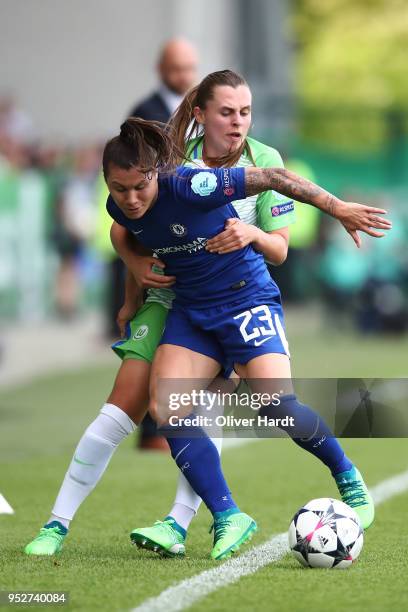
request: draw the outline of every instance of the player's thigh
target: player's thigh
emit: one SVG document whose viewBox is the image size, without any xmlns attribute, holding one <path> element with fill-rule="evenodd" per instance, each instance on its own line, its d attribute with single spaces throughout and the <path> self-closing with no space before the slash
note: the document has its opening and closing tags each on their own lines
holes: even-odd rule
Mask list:
<svg viewBox="0 0 408 612">
<path fill-rule="evenodd" d="M 127 324 L 126 337 L 112 345 L 112 349 L 122 360 L 122 364 L 117 375 L 111 394 L 107 400 L 118 406 L 127 413 L 134 422 L 139 423 L 143 418 L 148 408 L 149 396 L 149 381 L 151 365 L 163 331 L 168 311 L 161 303 L 151 302 L 143 305 L 137 312 L 131 321 Z"/>
<path fill-rule="evenodd" d="M 121 365 L 117 374 L 112 391 L 107 400 L 107 402 L 119 407 L 138 425 L 144 417 L 147 411 L 149 402 L 149 382 L 151 367 L 151 363 L 145 360 L 128 358 L 124 360 Z"/>
<path fill-rule="evenodd" d="M 287 355 L 280 353 L 270 353 L 255 357 L 245 364 L 235 364 L 235 369 L 241 378 L 245 378 L 252 392 L 261 393 L 270 393 L 268 394 L 278 393 L 281 395 L 293 393 L 293 387 L 291 377 L 290 359 Z"/>
<path fill-rule="evenodd" d="M 220 369 L 220 363 L 212 357 L 194 351 L 185 347 L 171 344 L 161 344 L 158 348 L 152 366 L 150 381 L 150 412 L 155 419 L 161 423 L 165 422 L 169 414 L 170 397 L 184 397 L 182 409 L 178 412 L 180 416 L 190 413 L 193 407 L 187 398 L 192 397 L 192 392 L 207 388 Z"/>
</svg>

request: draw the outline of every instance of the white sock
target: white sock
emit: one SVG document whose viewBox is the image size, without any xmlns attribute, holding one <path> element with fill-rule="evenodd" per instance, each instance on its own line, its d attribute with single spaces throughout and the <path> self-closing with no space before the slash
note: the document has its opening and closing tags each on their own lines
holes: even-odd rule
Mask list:
<svg viewBox="0 0 408 612">
<path fill-rule="evenodd" d="M 173 519 L 182 527 L 187 531 L 190 524 L 196 513 L 193 509 L 189 507 L 175 501 L 171 510 L 170 514 Z M 178 486 L 180 488 L 180 480 Z M 187 485 L 191 488 L 188 482 Z"/>
<path fill-rule="evenodd" d="M 202 501 L 201 497 L 195 492 L 183 474 L 180 471 L 178 482 L 177 490 L 173 506 L 168 515 L 174 518 L 178 524 L 186 530 L 187 530 L 192 520 L 197 512 Z M 217 438 L 210 438 L 216 447 L 221 456 L 223 437 Z"/>
<path fill-rule="evenodd" d="M 70 524 L 70 520 L 56 515 L 55 514 L 51 514 L 49 521 L 48 520 L 47 524 L 53 522 L 53 521 L 57 521 L 61 524 L 68 529 Z"/>
<path fill-rule="evenodd" d="M 127 414 L 118 407 L 112 404 L 105 404 L 97 417 L 89 426 L 78 444 L 58 495 L 49 521 L 57 520 L 67 527 L 81 504 L 95 487 L 107 467 L 114 452 L 121 441 L 136 429 L 135 423 L 129 418 Z"/>
</svg>

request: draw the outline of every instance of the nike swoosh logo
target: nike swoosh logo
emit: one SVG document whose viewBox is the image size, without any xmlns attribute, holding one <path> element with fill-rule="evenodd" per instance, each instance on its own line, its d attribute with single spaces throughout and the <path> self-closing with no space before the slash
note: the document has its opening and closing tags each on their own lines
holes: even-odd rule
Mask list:
<svg viewBox="0 0 408 612">
<path fill-rule="evenodd" d="M 273 336 L 270 337 L 266 338 L 263 338 L 265 339 L 259 341 L 255 340 L 254 343 L 255 346 L 259 346 L 264 343 L 273 338 Z"/>
<path fill-rule="evenodd" d="M 139 234 L 143 232 L 143 230 L 138 230 L 140 231 L 133 231 L 131 232 L 135 235 Z"/>
<path fill-rule="evenodd" d="M 174 459 L 175 462 L 181 454 L 190 444 L 190 442 L 186 445 L 179 451 Z"/>
<path fill-rule="evenodd" d="M 75 456 L 74 457 L 74 461 L 79 464 L 87 466 L 93 466 L 96 464 L 90 463 L 89 463 L 82 461 Z"/>
</svg>

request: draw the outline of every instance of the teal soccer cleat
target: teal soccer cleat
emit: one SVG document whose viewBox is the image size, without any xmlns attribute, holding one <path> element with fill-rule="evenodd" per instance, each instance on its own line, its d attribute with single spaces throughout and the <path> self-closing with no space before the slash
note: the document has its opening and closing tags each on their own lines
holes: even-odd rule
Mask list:
<svg viewBox="0 0 408 612">
<path fill-rule="evenodd" d="M 68 532 L 66 528 L 57 521 L 53 521 L 42 528 L 37 537 L 26 546 L 24 550 L 25 554 L 30 555 L 47 556 L 51 556 L 60 552 L 62 548 L 63 542 Z"/>
<path fill-rule="evenodd" d="M 342 501 L 352 508 L 359 516 L 362 528 L 367 529 L 373 523 L 375 514 L 374 502 L 362 477 L 358 469 L 353 466 L 350 470 L 345 471 L 335 475 L 335 481 L 341 496 Z"/>
<path fill-rule="evenodd" d="M 241 512 L 230 513 L 227 511 L 219 514 L 215 519 L 211 530 L 214 529 L 214 545 L 211 553 L 211 557 L 216 560 L 220 560 L 228 558 L 240 548 L 240 546 L 251 539 L 253 534 L 257 529 L 257 523 L 248 515 Z"/>
<path fill-rule="evenodd" d="M 185 538 L 178 530 L 174 528 L 175 521 L 170 518 L 163 521 L 156 521 L 152 527 L 134 529 L 130 535 L 131 541 L 140 548 L 143 548 L 157 553 L 167 557 L 183 557 L 185 554 Z"/>
</svg>

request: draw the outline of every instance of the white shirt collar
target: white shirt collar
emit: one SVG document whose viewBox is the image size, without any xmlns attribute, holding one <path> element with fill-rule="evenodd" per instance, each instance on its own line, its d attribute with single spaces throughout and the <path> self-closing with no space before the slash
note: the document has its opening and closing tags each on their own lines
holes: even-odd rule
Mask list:
<svg viewBox="0 0 408 612">
<path fill-rule="evenodd" d="M 159 93 L 169 110 L 172 115 L 178 107 L 182 101 L 184 96 L 177 94 L 169 89 L 165 84 L 161 84 L 159 89 Z"/>
</svg>

